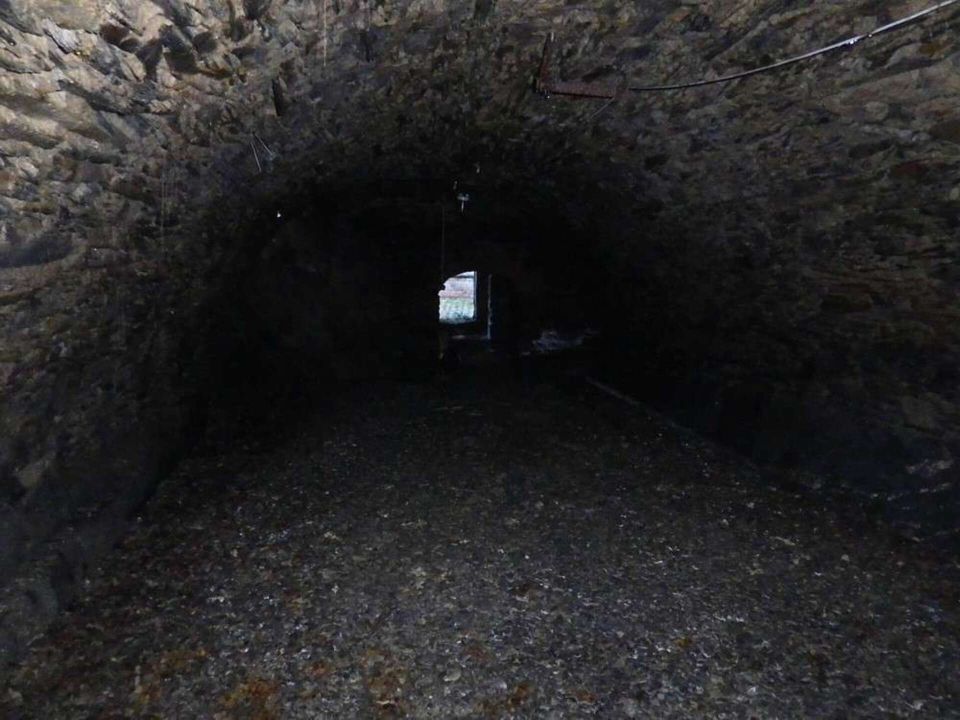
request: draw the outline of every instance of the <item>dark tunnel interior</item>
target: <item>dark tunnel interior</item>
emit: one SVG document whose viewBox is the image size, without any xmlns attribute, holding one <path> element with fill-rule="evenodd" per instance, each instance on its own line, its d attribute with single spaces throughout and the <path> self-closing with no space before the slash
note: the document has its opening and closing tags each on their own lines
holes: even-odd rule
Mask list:
<svg viewBox="0 0 960 720">
<path fill-rule="evenodd" d="M 960 3 L 533 0 L 0 0 L 0 716 L 13 718 L 960 717 L 960 540 Z"/>
</svg>

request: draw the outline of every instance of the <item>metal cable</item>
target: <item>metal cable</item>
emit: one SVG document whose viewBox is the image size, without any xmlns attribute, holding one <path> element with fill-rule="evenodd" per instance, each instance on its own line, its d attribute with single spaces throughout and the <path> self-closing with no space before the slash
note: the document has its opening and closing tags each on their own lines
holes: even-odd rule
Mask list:
<svg viewBox="0 0 960 720">
<path fill-rule="evenodd" d="M 867 40 L 907 25 L 959 2 L 960 0 L 944 0 L 935 5 L 879 27 L 866 34 L 858 35 L 812 51 L 767 65 L 740 72 L 711 79 L 705 79 L 683 83 L 662 85 L 642 86 L 630 86 L 626 90 L 637 93 L 672 91 L 724 83 L 775 70 L 838 50 L 851 48 Z"/>
</svg>

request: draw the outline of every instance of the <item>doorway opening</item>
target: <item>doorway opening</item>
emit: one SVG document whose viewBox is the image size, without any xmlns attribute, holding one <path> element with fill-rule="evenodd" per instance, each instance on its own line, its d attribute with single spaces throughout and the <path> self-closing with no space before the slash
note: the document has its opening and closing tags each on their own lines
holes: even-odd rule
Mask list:
<svg viewBox="0 0 960 720">
<path fill-rule="evenodd" d="M 455 325 L 460 325 L 476 322 L 478 318 L 477 309 L 477 271 L 469 271 L 448 278 L 439 293 L 439 318 L 441 323 Z"/>
</svg>

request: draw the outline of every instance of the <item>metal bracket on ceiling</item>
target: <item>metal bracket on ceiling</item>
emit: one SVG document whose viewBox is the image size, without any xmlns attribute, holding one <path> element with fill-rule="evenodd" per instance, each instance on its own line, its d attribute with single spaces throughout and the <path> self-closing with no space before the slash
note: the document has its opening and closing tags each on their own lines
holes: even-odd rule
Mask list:
<svg viewBox="0 0 960 720">
<path fill-rule="evenodd" d="M 554 33 L 549 33 L 546 39 L 536 82 L 536 91 L 545 97 L 553 95 L 560 95 L 585 98 L 614 100 L 622 95 L 626 89 L 625 79 L 615 85 L 608 82 L 562 81 L 552 76 Z"/>
</svg>

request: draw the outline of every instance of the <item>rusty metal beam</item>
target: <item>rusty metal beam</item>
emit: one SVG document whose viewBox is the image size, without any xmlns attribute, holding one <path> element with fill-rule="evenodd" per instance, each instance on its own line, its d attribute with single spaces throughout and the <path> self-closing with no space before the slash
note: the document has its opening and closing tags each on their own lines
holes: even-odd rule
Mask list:
<svg viewBox="0 0 960 720">
<path fill-rule="evenodd" d="M 546 39 L 536 85 L 537 92 L 545 96 L 556 95 L 598 99 L 614 99 L 622 95 L 625 89 L 625 84 L 612 85 L 608 83 L 577 81 L 564 81 L 553 78 L 551 67 L 553 63 L 553 33 L 549 33 Z"/>
</svg>

